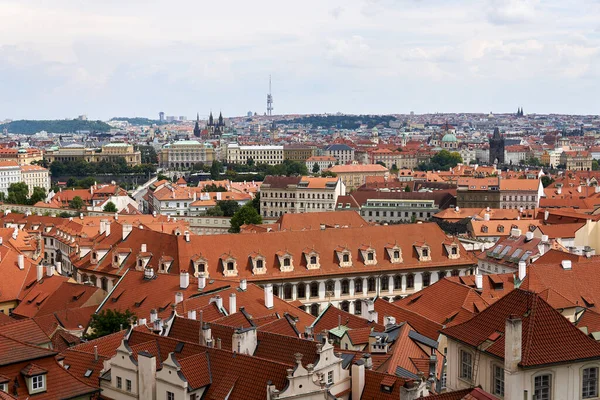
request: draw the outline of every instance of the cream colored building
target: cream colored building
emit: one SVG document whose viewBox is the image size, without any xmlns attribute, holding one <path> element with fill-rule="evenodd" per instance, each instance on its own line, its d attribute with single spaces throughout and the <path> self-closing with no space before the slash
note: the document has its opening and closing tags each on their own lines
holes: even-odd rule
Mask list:
<svg viewBox="0 0 600 400">
<path fill-rule="evenodd" d="M 342 181 L 345 185 L 347 190 L 350 191 L 359 187 L 366 183 L 366 178 L 370 176 L 376 176 L 389 177 L 389 169 L 379 164 L 369 164 L 365 165 L 354 164 L 350 165 L 335 165 L 327 170 L 336 174 Z"/>
<path fill-rule="evenodd" d="M 215 151 L 212 145 L 207 143 L 201 143 L 195 140 L 184 140 L 165 145 L 159 153 L 159 162 L 161 167 L 175 169 L 186 169 L 191 168 L 196 164 L 200 163 L 208 165 L 211 165 L 215 158 Z"/>
<path fill-rule="evenodd" d="M 284 157 L 284 153 L 283 146 L 273 145 L 254 145 L 250 146 L 244 145 L 240 145 L 236 143 L 231 143 L 226 145 L 226 154 L 225 158 L 228 163 L 239 164 L 247 164 L 250 159 L 256 164 L 262 164 L 277 165 L 283 163 Z"/>
<path fill-rule="evenodd" d="M 48 169 L 44 168 L 40 166 L 32 165 L 23 165 L 20 167 L 21 171 L 21 180 L 27 184 L 29 192 L 28 195 L 31 196 L 35 187 L 39 187 L 44 189 L 47 193 L 50 190 L 51 186 L 50 178 Z"/>
<path fill-rule="evenodd" d="M 141 164 L 141 151 L 135 151 L 133 144 L 123 143 L 111 143 L 101 147 L 100 151 L 94 148 L 87 148 L 82 145 L 74 144 L 59 148 L 55 147 L 46 151 L 44 158 L 51 163 L 55 161 L 67 162 L 82 159 L 87 162 L 92 162 L 109 161 L 113 162 L 120 158 L 124 158 L 128 166 L 133 166 Z"/>
</svg>

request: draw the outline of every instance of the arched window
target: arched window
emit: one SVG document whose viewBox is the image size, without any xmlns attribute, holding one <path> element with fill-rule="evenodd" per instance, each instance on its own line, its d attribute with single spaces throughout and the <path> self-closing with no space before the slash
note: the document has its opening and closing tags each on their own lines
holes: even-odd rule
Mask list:
<svg viewBox="0 0 600 400">
<path fill-rule="evenodd" d="M 368 292 L 375 292 L 376 290 L 376 280 L 374 277 L 370 277 L 367 281 L 367 286 Z"/>
<path fill-rule="evenodd" d="M 407 289 L 413 289 L 414 287 L 414 274 L 408 274 L 406 277 L 406 285 Z"/>
<path fill-rule="evenodd" d="M 347 279 L 343 279 L 341 282 L 341 292 L 344 296 L 345 295 L 349 294 L 349 285 L 350 287 L 349 280 Z"/>
<path fill-rule="evenodd" d="M 382 276 L 380 279 L 380 287 L 382 291 L 388 291 L 389 289 L 389 277 L 387 276 Z"/>
<path fill-rule="evenodd" d="M 362 293 L 363 289 L 363 282 L 362 278 L 357 278 L 354 280 L 355 290 L 355 294 L 358 294 Z"/>
<path fill-rule="evenodd" d="M 291 300 L 292 298 L 292 285 L 288 283 L 284 285 L 284 299 L 287 300 Z"/>
<path fill-rule="evenodd" d="M 459 272 L 460 274 L 459 270 L 456 269 L 451 271 L 451 276 L 456 277 L 454 276 L 459 276 Z"/>
<path fill-rule="evenodd" d="M 355 303 L 355 314 L 357 315 L 361 315 L 362 311 L 362 301 L 360 300 L 355 300 L 354 305 Z"/>
<path fill-rule="evenodd" d="M 319 315 L 319 304 L 317 303 L 315 303 L 311 305 L 310 312 L 315 317 Z"/>
<path fill-rule="evenodd" d="M 273 285 L 273 292 L 274 296 L 278 296 L 279 298 L 279 286 L 277 285 Z"/>
<path fill-rule="evenodd" d="M 297 294 L 298 298 L 305 298 L 306 296 L 306 284 L 302 282 L 301 282 L 297 284 Z"/>
<path fill-rule="evenodd" d="M 340 304 L 340 308 L 342 311 L 349 312 L 349 304 L 351 304 L 347 301 L 342 301 Z"/>
<path fill-rule="evenodd" d="M 317 282 L 311 282 L 310 287 L 310 297 L 313 298 L 319 297 L 319 283 Z"/>
<path fill-rule="evenodd" d="M 431 281 L 431 273 L 427 272 L 422 273 L 423 287 L 426 287 L 430 285 Z"/>
<path fill-rule="evenodd" d="M 334 281 L 330 280 L 325 283 L 326 295 L 329 296 L 333 296 L 334 294 L 334 290 L 335 286 Z"/>
<path fill-rule="evenodd" d="M 438 274 L 438 279 L 442 279 L 446 277 L 447 275 L 447 271 L 439 271 Z"/>
<path fill-rule="evenodd" d="M 394 291 L 395 290 L 401 290 L 401 286 L 402 278 L 400 275 L 395 275 L 393 278 Z"/>
</svg>

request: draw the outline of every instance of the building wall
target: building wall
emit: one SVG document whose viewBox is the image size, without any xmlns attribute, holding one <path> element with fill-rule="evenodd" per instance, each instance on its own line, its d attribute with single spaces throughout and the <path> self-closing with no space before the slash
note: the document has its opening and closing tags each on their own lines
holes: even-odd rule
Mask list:
<svg viewBox="0 0 600 400">
<path fill-rule="evenodd" d="M 340 172 L 336 174 L 342 181 L 345 184 L 347 192 L 353 190 L 366 183 L 367 176 L 389 176 L 388 170 L 383 172 Z"/>
<path fill-rule="evenodd" d="M 19 166 L 7 166 L 5 167 L 0 167 L 0 192 L 3 192 L 4 194 L 8 194 L 8 187 L 13 183 L 17 183 L 22 181 L 21 175 L 21 171 Z"/>
<path fill-rule="evenodd" d="M 418 219 L 428 219 L 433 215 L 439 212 L 439 208 L 435 205 L 433 200 L 407 200 L 385 199 L 378 199 L 374 200 L 368 200 L 361 208 L 360 213 L 363 218 L 370 222 L 390 223 L 411 222 L 413 218 Z M 338 209 L 342 206 L 338 204 Z"/>
<path fill-rule="evenodd" d="M 167 147 L 163 148 L 160 153 L 160 166 L 173 169 L 185 169 L 192 168 L 195 164 L 202 163 L 210 166 L 215 159 L 215 151 L 211 146 L 207 146 L 199 142 L 189 140 L 191 141 L 182 141 L 173 143 Z"/>
<path fill-rule="evenodd" d="M 501 199 L 499 191 L 480 191 L 458 190 L 457 193 L 457 206 L 464 208 L 484 208 L 488 207 L 493 208 L 500 208 Z"/>
<path fill-rule="evenodd" d="M 284 153 L 283 146 L 241 146 L 237 144 L 228 144 L 226 148 L 226 159 L 228 163 L 241 164 L 247 164 L 248 160 L 252 159 L 255 164 L 262 164 L 277 165 L 282 163 L 284 159 L 283 155 Z"/>
</svg>

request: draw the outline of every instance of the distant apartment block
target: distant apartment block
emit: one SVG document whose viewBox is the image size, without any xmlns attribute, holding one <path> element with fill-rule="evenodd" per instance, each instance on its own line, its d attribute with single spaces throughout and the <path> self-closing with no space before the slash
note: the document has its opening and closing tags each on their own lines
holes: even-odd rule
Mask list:
<svg viewBox="0 0 600 400">
<path fill-rule="evenodd" d="M 133 166 L 141 164 L 141 152 L 135 150 L 133 144 L 123 143 L 111 143 L 101 147 L 100 149 L 94 148 L 86 148 L 84 145 L 74 144 L 63 147 L 54 147 L 46 151 L 44 158 L 51 163 L 55 161 L 67 162 L 71 161 L 82 160 L 89 162 L 109 161 L 114 162 L 120 158 L 124 158 L 128 166 Z"/>
<path fill-rule="evenodd" d="M 240 145 L 236 143 L 226 145 L 226 162 L 234 164 L 248 164 L 249 160 L 255 164 L 264 164 L 275 165 L 282 164 L 284 159 L 284 147 L 277 145 Z"/>
</svg>

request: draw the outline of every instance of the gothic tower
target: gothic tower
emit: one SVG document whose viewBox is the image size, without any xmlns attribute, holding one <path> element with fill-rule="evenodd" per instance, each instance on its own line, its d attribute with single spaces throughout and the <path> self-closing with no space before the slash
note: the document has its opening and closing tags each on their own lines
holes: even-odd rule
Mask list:
<svg viewBox="0 0 600 400">
<path fill-rule="evenodd" d="M 500 133 L 499 129 L 496 126 L 492 137 L 489 141 L 490 148 L 489 149 L 489 164 L 504 164 L 505 139 Z"/>
<path fill-rule="evenodd" d="M 199 112 L 197 115 L 197 118 L 193 132 L 194 137 L 195 137 L 199 138 L 201 135 L 201 130 L 199 124 Z"/>
</svg>

